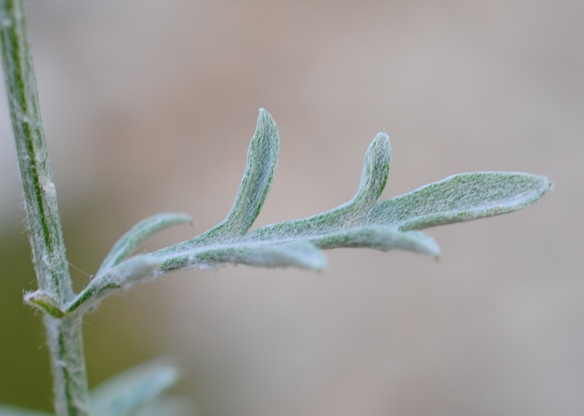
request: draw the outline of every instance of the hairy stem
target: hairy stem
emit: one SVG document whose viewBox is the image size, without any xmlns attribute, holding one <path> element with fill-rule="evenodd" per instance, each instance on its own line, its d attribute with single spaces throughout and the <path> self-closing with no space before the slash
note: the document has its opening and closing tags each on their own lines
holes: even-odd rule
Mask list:
<svg viewBox="0 0 584 416">
<path fill-rule="evenodd" d="M 25 202 L 25 208 L 33 261 L 40 289 L 52 295 L 63 306 L 74 297 L 58 210 L 56 192 L 52 176 L 40 112 L 36 83 L 29 44 L 24 0 L 0 0 L 0 39 L 5 82 Z M 86 415 L 88 406 L 87 383 L 81 331 L 81 319 L 77 317 L 59 320 L 46 315 L 44 319 L 50 351 L 54 380 L 55 408 L 58 415 Z"/>
</svg>

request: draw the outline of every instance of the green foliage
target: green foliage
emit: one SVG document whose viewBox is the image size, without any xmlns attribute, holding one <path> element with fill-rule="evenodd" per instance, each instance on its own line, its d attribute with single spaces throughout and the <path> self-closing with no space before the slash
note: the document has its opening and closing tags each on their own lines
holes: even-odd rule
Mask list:
<svg viewBox="0 0 584 416">
<path fill-rule="evenodd" d="M 170 400 L 162 395 L 179 380 L 179 372 L 176 366 L 167 360 L 156 360 L 131 369 L 117 375 L 91 391 L 91 414 L 102 416 L 127 416 L 139 414 L 145 414 L 146 410 L 150 411 L 155 406 L 161 410 L 163 415 L 193 414 L 192 408 L 182 400 Z M 187 408 L 189 412 L 185 413 Z"/>
<path fill-rule="evenodd" d="M 160 359 L 138 366 L 119 374 L 93 389 L 90 393 L 90 414 L 98 416 L 124 416 L 163 415 L 193 415 L 194 410 L 191 401 L 179 396 L 164 396 L 167 391 L 179 380 L 179 372 L 176 365 L 166 359 Z M 0 405 L 0 416 L 52 416 L 48 413 L 41 412 L 12 406 Z M 150 413 L 156 410 L 160 413 Z"/>
<path fill-rule="evenodd" d="M 88 392 L 81 332 L 82 315 L 96 307 L 104 297 L 175 270 L 197 267 L 206 268 L 226 264 L 242 264 L 259 267 L 296 267 L 321 271 L 327 263 L 322 250 L 343 247 L 362 247 L 380 250 L 402 249 L 439 257 L 439 247 L 433 239 L 419 230 L 429 227 L 493 216 L 518 210 L 539 200 L 552 187 L 547 178 L 523 173 L 489 172 L 459 174 L 385 201 L 378 201 L 389 175 L 391 152 L 389 137 L 383 131 L 375 137 L 366 154 L 360 183 L 354 197 L 348 202 L 321 214 L 302 219 L 287 221 L 250 230 L 260 212 L 273 180 L 279 149 L 279 137 L 275 122 L 266 110 L 260 110 L 257 126 L 249 148 L 245 172 L 232 208 L 225 220 L 208 231 L 187 241 L 153 252 L 130 257 L 141 243 L 158 231 L 171 226 L 190 222 L 189 215 L 167 213 L 153 216 L 137 224 L 117 242 L 102 263 L 93 280 L 77 295 L 72 287 L 57 205 L 56 188 L 53 182 L 44 135 L 28 38 L 24 0 L 0 0 L 0 42 L 5 81 L 23 188 L 32 253 L 39 289 L 25 295 L 25 301 L 43 312 L 52 365 L 56 414 L 61 415 L 140 416 L 193 414 L 189 402 L 179 398 L 163 398 L 163 393 L 177 381 L 178 373 L 175 366 L 162 362 L 151 363 L 126 372 Z M 44 416 L 48 414 L 7 406 L 0 406 L 0 414 L 8 416 Z"/>
<path fill-rule="evenodd" d="M 522 173 L 494 172 L 466 173 L 455 175 L 405 194 L 383 201 L 378 201 L 389 175 L 391 151 L 388 135 L 382 132 L 375 137 L 366 153 L 360 183 L 355 196 L 345 204 L 315 216 L 268 225 L 249 231 L 260 212 L 272 182 L 277 162 L 279 138 L 275 123 L 267 111 L 261 108 L 255 133 L 249 147 L 246 169 L 233 206 L 225 220 L 205 233 L 186 241 L 154 252 L 126 258 L 145 240 L 157 231 L 175 225 L 189 222 L 191 218 L 184 214 L 160 214 L 142 221 L 123 236 L 113 247 L 90 284 L 68 304 L 62 306 L 51 295 L 40 290 L 26 295 L 25 300 L 56 318 L 93 309 L 99 301 L 110 294 L 178 269 L 215 267 L 221 264 L 244 264 L 259 267 L 295 267 L 320 270 L 327 264 L 322 250 L 343 247 L 364 247 L 385 251 L 398 248 L 438 257 L 440 253 L 437 243 L 429 236 L 417 230 L 434 226 L 477 219 L 511 212 L 522 208 L 540 199 L 552 186 L 545 177 Z"/>
<path fill-rule="evenodd" d="M 51 414 L 45 412 L 41 412 L 15 406 L 3 405 L 0 404 L 0 415 L 5 416 L 51 416 Z"/>
</svg>

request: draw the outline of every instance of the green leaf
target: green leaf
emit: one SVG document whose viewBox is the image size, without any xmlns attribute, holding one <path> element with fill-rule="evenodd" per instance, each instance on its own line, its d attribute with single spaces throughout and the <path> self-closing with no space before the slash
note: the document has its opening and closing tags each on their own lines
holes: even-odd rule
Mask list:
<svg viewBox="0 0 584 416">
<path fill-rule="evenodd" d="M 366 152 L 360 182 L 354 197 L 347 202 L 326 212 L 305 218 L 268 225 L 249 231 L 262 207 L 273 178 L 278 156 L 279 141 L 276 126 L 268 112 L 262 109 L 257 122 L 256 130 L 249 148 L 246 169 L 232 209 L 224 221 L 210 230 L 190 240 L 141 256 L 139 261 L 132 258 L 120 263 L 83 291 L 65 312 L 70 313 L 86 301 L 96 302 L 106 295 L 173 270 L 195 267 L 204 268 L 227 264 L 242 264 L 260 267 L 296 267 L 320 270 L 326 265 L 323 249 L 364 247 L 380 250 L 401 249 L 439 257 L 440 250 L 433 238 L 416 230 L 439 225 L 470 220 L 511 212 L 523 208 L 537 201 L 552 187 L 547 178 L 524 173 L 492 172 L 467 173 L 455 175 L 386 201 L 378 202 L 389 175 L 391 156 L 391 148 L 388 135 L 382 131 L 376 136 Z M 113 252 L 125 255 L 128 250 L 121 249 Z M 117 262 L 107 259 L 104 263 L 108 266 Z M 124 256 L 112 254 L 113 260 Z M 50 309 L 52 302 L 45 302 Z"/>
<path fill-rule="evenodd" d="M 161 395 L 178 381 L 179 372 L 176 366 L 164 360 L 159 359 L 130 369 L 108 380 L 91 391 L 91 414 L 102 416 L 123 416 L 130 415 L 146 404 L 154 403 Z"/>
<path fill-rule="evenodd" d="M 244 264 L 260 267 L 300 267 L 320 270 L 325 264 L 325 259 L 317 250 L 344 247 L 363 247 L 381 250 L 402 249 L 439 257 L 440 249 L 432 238 L 416 230 L 436 225 L 468 220 L 510 212 L 524 207 L 540 199 L 551 185 L 547 178 L 521 173 L 489 172 L 456 175 L 404 195 L 377 203 L 389 175 L 391 148 L 388 135 L 382 131 L 376 136 L 366 152 L 361 179 L 355 196 L 349 201 L 329 211 L 306 218 L 268 225 L 246 233 L 264 201 L 275 164 L 277 146 L 259 146 L 264 150 L 256 154 L 259 142 L 270 130 L 274 139 L 278 136 L 272 120 L 267 113 L 260 113 L 257 130 L 249 150 L 247 167 L 234 208 L 223 223 L 197 238 L 151 253 L 163 263 L 157 275 L 173 270 L 194 267 L 213 267 L 223 263 Z M 255 182 L 250 180 L 252 176 L 264 179 Z M 269 122 L 271 129 L 266 129 L 263 124 Z M 266 170 L 259 169 L 262 163 L 266 164 Z M 263 172 L 254 176 L 250 172 Z"/>
<path fill-rule="evenodd" d="M 3 416 L 51 416 L 51 414 L 49 413 L 31 410 L 14 406 L 6 405 L 0 405 L 0 415 Z"/>
<path fill-rule="evenodd" d="M 386 133 L 380 132 L 374 139 L 367 150 L 364 162 L 360 183 L 356 195 L 348 204 L 351 208 L 353 216 L 364 215 L 373 205 L 377 201 L 385 187 L 389 175 L 391 158 L 391 149 L 389 137 Z"/>
<path fill-rule="evenodd" d="M 237 236 L 218 244 L 189 247 L 181 244 L 153 253 L 165 261 L 161 269 L 165 272 L 176 269 L 213 266 L 223 263 L 252 265 L 258 267 L 299 267 L 321 270 L 327 262 L 319 249 L 329 249 L 343 247 L 365 247 L 386 251 L 392 249 L 403 249 L 427 254 L 439 257 L 439 248 L 432 238 L 418 232 L 403 232 L 394 227 L 373 224 L 369 224 L 370 214 L 384 187 L 389 174 L 391 155 L 391 149 L 388 135 L 382 132 L 376 136 L 366 152 L 360 184 L 354 197 L 346 203 L 330 211 L 307 218 L 265 226 L 242 236 Z"/>
<path fill-rule="evenodd" d="M 233 238 L 243 236 L 250 228 L 260 212 L 274 177 L 279 151 L 279 136 L 275 122 L 269 113 L 264 109 L 260 109 L 255 132 L 249 145 L 246 166 L 238 192 L 230 212 L 222 222 L 204 234 L 185 243 L 190 247 L 217 242 L 227 241 Z"/>
<path fill-rule="evenodd" d="M 37 308 L 47 313 L 52 316 L 57 318 L 61 318 L 65 316 L 65 313 L 59 304 L 57 299 L 52 296 L 41 290 L 37 290 L 37 291 L 26 293 L 24 297 L 24 301 L 29 305 Z"/>
<path fill-rule="evenodd" d="M 430 237 L 423 233 L 412 231 L 402 232 L 390 227 L 374 225 L 358 227 L 326 234 L 324 236 L 311 238 L 310 241 L 321 249 L 346 248 L 370 248 L 385 251 L 393 249 L 401 249 L 420 253 L 430 255 L 436 258 L 440 256 L 440 249 L 436 242 Z"/>
<path fill-rule="evenodd" d="M 370 219 L 371 223 L 392 225 L 402 230 L 416 230 L 441 225 L 466 221 L 508 213 L 521 209 L 537 201 L 553 186 L 546 177 L 523 173 L 497 172 L 460 173 L 434 183 L 426 185 L 411 192 L 379 203 L 375 208 Z"/>
<path fill-rule="evenodd" d="M 181 251 L 175 254 L 168 254 L 159 257 L 162 262 L 161 270 L 167 272 L 172 270 L 193 267 L 207 268 L 223 264 L 243 264 L 258 267 L 272 268 L 279 267 L 296 267 L 317 270 L 323 269 L 326 264 L 326 259 L 321 250 L 309 242 L 298 241 L 269 243 L 248 242 L 239 239 L 231 243 L 227 243 L 201 247 L 196 247 L 187 251 Z"/>
<path fill-rule="evenodd" d="M 192 400 L 186 397 L 173 396 L 171 397 L 164 397 L 160 398 L 155 401 L 144 406 L 135 412 L 135 416 L 195 416 L 198 414 Z"/>
<path fill-rule="evenodd" d="M 391 148 L 388 135 L 382 132 L 374 138 L 366 153 L 360 183 L 355 196 L 348 202 L 326 212 L 302 219 L 287 221 L 258 228 L 247 235 L 247 240 L 260 241 L 269 241 L 305 238 L 309 239 L 357 226 L 364 225 L 365 221 L 384 188 L 389 174 L 391 155 Z"/>
<path fill-rule="evenodd" d="M 437 258 L 441 250 L 432 238 L 422 233 L 413 231 L 437 225 L 474 219 L 511 212 L 536 202 L 551 188 L 551 183 L 544 177 L 521 173 L 489 172 L 460 174 L 423 187 L 416 191 L 381 202 L 377 202 L 388 178 L 391 158 L 391 149 L 388 135 L 382 132 L 375 137 L 366 154 L 360 184 L 355 196 L 345 204 L 326 212 L 311 217 L 264 226 L 245 235 L 208 246 L 190 247 L 180 244 L 152 253 L 164 260 L 161 272 L 190 267 L 203 267 L 220 263 L 240 263 L 263 267 L 298 266 L 295 262 L 269 261 L 269 255 L 256 257 L 250 254 L 267 243 L 280 249 L 293 242 L 306 244 L 323 249 L 343 247 L 366 247 L 380 250 L 401 249 L 428 254 Z"/>
<path fill-rule="evenodd" d="M 192 220 L 189 215 L 180 213 L 162 213 L 150 217 L 140 222 L 131 229 L 118 240 L 105 258 L 96 274 L 96 279 L 118 264 L 129 255 L 141 244 L 151 236 L 157 232 L 172 226 L 190 223 Z"/>
</svg>

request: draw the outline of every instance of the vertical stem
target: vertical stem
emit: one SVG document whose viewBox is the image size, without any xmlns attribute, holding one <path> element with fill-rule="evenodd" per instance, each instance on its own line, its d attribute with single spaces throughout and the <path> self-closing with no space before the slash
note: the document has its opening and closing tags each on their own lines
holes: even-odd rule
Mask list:
<svg viewBox="0 0 584 416">
<path fill-rule="evenodd" d="M 54 393 L 54 408 L 57 416 L 85 416 L 89 414 L 89 399 L 82 334 L 82 315 L 76 314 L 60 319 L 45 314 L 44 320 L 51 357 L 51 365 L 53 377 Z"/>
<path fill-rule="evenodd" d="M 26 215 L 33 260 L 39 288 L 64 305 L 74 297 L 57 204 L 56 190 L 53 180 L 40 112 L 36 83 L 29 43 L 24 0 L 0 0 L 0 42 L 5 81 L 16 148 L 24 194 Z M 54 383 L 55 407 L 57 415 L 88 415 L 87 381 L 83 349 L 80 317 L 68 317 L 60 320 L 46 315 L 44 320 L 50 352 Z"/>
</svg>

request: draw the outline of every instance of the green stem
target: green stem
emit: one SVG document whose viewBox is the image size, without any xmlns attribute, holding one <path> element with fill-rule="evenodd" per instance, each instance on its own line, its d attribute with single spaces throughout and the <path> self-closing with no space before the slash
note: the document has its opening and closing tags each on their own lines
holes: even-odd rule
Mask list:
<svg viewBox="0 0 584 416">
<path fill-rule="evenodd" d="M 75 297 L 69 272 L 57 203 L 56 191 L 52 176 L 40 112 L 36 83 L 29 44 L 24 0 L 0 0 L 0 40 L 5 82 L 24 196 L 30 243 L 39 289 L 51 295 L 63 306 Z M 45 315 L 44 320 L 51 357 L 54 382 L 55 406 L 57 415 L 88 415 L 88 389 L 83 348 L 80 317 L 69 317 L 61 320 Z"/>
<path fill-rule="evenodd" d="M 89 415 L 89 399 L 82 333 L 82 315 L 68 316 L 59 320 L 45 313 L 44 322 L 48 337 L 48 342 L 51 353 L 51 366 L 53 376 L 55 409 L 56 415 L 79 416 Z"/>
</svg>

